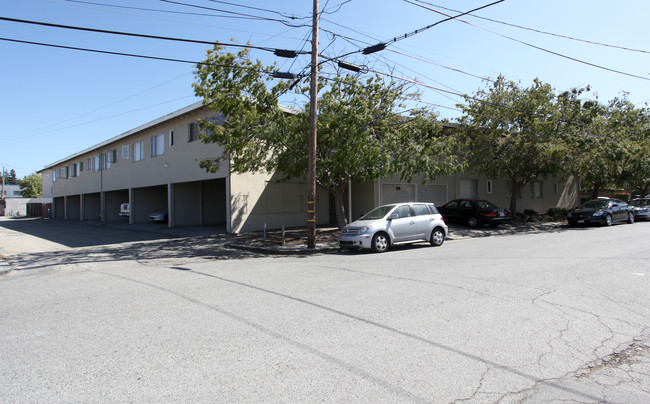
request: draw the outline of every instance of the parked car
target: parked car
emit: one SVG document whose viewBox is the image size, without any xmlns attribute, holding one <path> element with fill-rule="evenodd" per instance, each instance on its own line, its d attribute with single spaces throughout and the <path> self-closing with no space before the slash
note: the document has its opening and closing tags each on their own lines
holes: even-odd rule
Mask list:
<svg viewBox="0 0 650 404">
<path fill-rule="evenodd" d="M 612 198 L 599 198 L 586 202 L 569 212 L 567 216 L 568 224 L 571 226 L 597 224 L 610 226 L 616 222 L 622 222 L 633 223 L 635 219 L 633 208 L 625 202 L 621 200 Z"/>
<path fill-rule="evenodd" d="M 480 225 L 497 225 L 512 221 L 512 215 L 509 209 L 500 208 L 489 201 L 477 199 L 455 199 L 440 207 L 438 209 L 448 223 L 453 221 L 465 223 L 472 227 L 476 227 Z"/>
<path fill-rule="evenodd" d="M 339 244 L 341 248 L 357 249 L 361 248 L 370 249 L 375 252 L 384 252 L 396 245 L 427 241 L 433 246 L 441 246 L 448 234 L 448 228 L 433 203 L 422 203 L 410 202 L 403 203 L 389 204 L 377 207 L 364 215 L 359 219 L 345 226 L 341 231 L 338 238 Z"/>
<path fill-rule="evenodd" d="M 128 203 L 123 203 L 120 205 L 120 209 L 119 216 L 128 217 L 130 216 L 130 204 Z"/>
<path fill-rule="evenodd" d="M 153 222 L 167 222 L 168 220 L 168 213 L 165 209 L 165 211 L 160 211 L 151 213 L 148 215 L 148 219 Z"/>
<path fill-rule="evenodd" d="M 630 201 L 629 205 L 633 207 L 634 211 L 635 220 L 650 220 L 650 198 L 646 197 L 647 198 L 635 198 Z"/>
</svg>

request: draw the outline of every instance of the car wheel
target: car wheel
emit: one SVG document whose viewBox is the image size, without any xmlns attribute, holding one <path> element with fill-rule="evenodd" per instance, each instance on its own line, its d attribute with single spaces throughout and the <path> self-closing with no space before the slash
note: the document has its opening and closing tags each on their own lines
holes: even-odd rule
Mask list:
<svg viewBox="0 0 650 404">
<path fill-rule="evenodd" d="M 608 226 L 612 226 L 613 222 L 612 216 L 609 214 L 607 214 L 606 219 L 606 225 Z"/>
<path fill-rule="evenodd" d="M 479 222 L 477 218 L 475 217 L 470 217 L 468 221 L 468 225 L 473 228 L 477 227 L 479 224 Z"/>
<path fill-rule="evenodd" d="M 384 233 L 378 233 L 373 236 L 371 247 L 374 252 L 378 252 L 378 253 L 387 251 L 389 247 L 390 243 L 388 236 Z"/>
<path fill-rule="evenodd" d="M 634 214 L 632 212 L 628 212 L 628 218 L 627 223 L 629 224 L 633 224 L 635 220 Z"/>
<path fill-rule="evenodd" d="M 435 247 L 442 245 L 445 237 L 444 232 L 440 227 L 433 229 L 430 240 L 430 244 Z"/>
</svg>

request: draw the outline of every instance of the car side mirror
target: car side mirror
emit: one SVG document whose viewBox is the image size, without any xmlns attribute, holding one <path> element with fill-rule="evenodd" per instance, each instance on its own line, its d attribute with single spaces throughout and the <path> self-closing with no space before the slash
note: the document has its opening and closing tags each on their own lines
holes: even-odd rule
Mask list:
<svg viewBox="0 0 650 404">
<path fill-rule="evenodd" d="M 388 220 L 390 220 L 394 219 L 399 218 L 399 215 L 397 214 L 393 214 L 389 216 Z"/>
</svg>

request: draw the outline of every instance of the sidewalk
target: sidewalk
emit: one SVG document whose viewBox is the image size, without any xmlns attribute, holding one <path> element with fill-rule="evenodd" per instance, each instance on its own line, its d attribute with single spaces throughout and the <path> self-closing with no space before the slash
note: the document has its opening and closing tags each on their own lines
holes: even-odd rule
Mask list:
<svg viewBox="0 0 650 404">
<path fill-rule="evenodd" d="M 225 246 L 259 253 L 276 254 L 280 255 L 325 253 L 339 250 L 337 228 L 324 228 L 317 229 L 315 249 L 307 248 L 307 234 L 306 229 L 295 229 L 285 231 L 283 240 L 281 231 L 267 231 L 266 236 L 261 232 L 231 236 L 231 240 L 226 241 Z M 446 241 L 450 241 L 481 237 L 499 236 L 530 233 L 538 233 L 558 231 L 567 226 L 565 222 L 533 222 L 529 223 L 520 223 L 506 224 L 496 227 L 471 228 L 466 226 L 454 224 L 449 225 L 449 234 Z"/>
</svg>

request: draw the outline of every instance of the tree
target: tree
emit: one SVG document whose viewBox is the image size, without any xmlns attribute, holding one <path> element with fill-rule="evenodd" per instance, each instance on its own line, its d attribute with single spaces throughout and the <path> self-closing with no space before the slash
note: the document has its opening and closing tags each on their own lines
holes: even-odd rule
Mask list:
<svg viewBox="0 0 650 404">
<path fill-rule="evenodd" d="M 516 212 L 517 196 L 522 187 L 540 177 L 560 173 L 565 160 L 566 148 L 563 142 L 559 141 L 558 134 L 562 131 L 566 121 L 561 116 L 571 114 L 579 90 L 563 94 L 564 99 L 560 100 L 551 86 L 536 79 L 530 87 L 522 88 L 519 83 L 505 80 L 504 76 L 499 76 L 491 85 L 472 96 L 466 96 L 466 105 L 458 105 L 464 113 L 460 120 L 461 128 L 467 143 L 467 163 L 473 170 L 490 176 L 507 178 L 510 182 L 510 210 Z"/>
<path fill-rule="evenodd" d="M 14 169 L 11 169 L 8 173 L 5 169 L 4 172 L 0 177 L 0 183 L 2 180 L 3 177 L 4 179 L 4 183 L 7 185 L 15 185 L 19 184 L 19 181 L 17 177 L 16 173 Z"/>
<path fill-rule="evenodd" d="M 42 179 L 41 175 L 37 174 L 33 174 L 25 177 L 20 182 L 20 193 L 22 197 L 27 198 L 42 198 Z"/>
<path fill-rule="evenodd" d="M 40 174 L 33 174 L 23 178 L 20 182 L 20 195 L 24 198 L 39 198 L 43 197 L 43 181 Z"/>
<path fill-rule="evenodd" d="M 408 180 L 419 174 L 426 181 L 450 173 L 461 166 L 453 153 L 454 143 L 451 137 L 442 135 L 442 126 L 431 111 L 421 108 L 412 108 L 404 115 L 397 112 L 407 109 L 403 100 L 408 94 L 404 85 L 385 82 L 377 76 L 363 80 L 353 76 L 335 76 L 322 86 L 318 109 L 318 138 L 316 176 L 317 185 L 334 196 L 338 227 L 342 228 L 346 222 L 343 200 L 343 194 L 350 181 L 361 181 L 395 175 Z M 235 55 L 223 52 L 218 45 L 208 52 L 208 59 L 197 67 L 195 93 L 204 98 L 204 104 L 227 116 L 222 126 L 212 122 L 201 122 L 204 142 L 217 142 L 223 146 L 223 155 L 200 162 L 203 168 L 214 171 L 225 161 L 230 161 L 230 172 L 248 172 L 262 170 L 281 173 L 285 179 L 307 176 L 309 105 L 290 113 L 279 107 L 277 99 L 290 88 L 287 83 L 271 83 L 270 77 L 278 70 L 273 66 L 264 68 L 259 61 L 251 62 L 247 49 Z M 298 87 L 298 92 L 307 92 L 307 87 Z"/>
<path fill-rule="evenodd" d="M 568 139 L 571 152 L 571 170 L 585 186 L 590 186 L 592 199 L 597 198 L 601 190 L 608 187 L 620 187 L 628 184 L 642 191 L 647 189 L 650 176 L 650 164 L 648 154 L 648 126 L 650 119 L 647 109 L 635 108 L 625 95 L 617 97 L 604 105 L 596 101 L 587 101 L 583 103 L 579 119 Z"/>
</svg>

